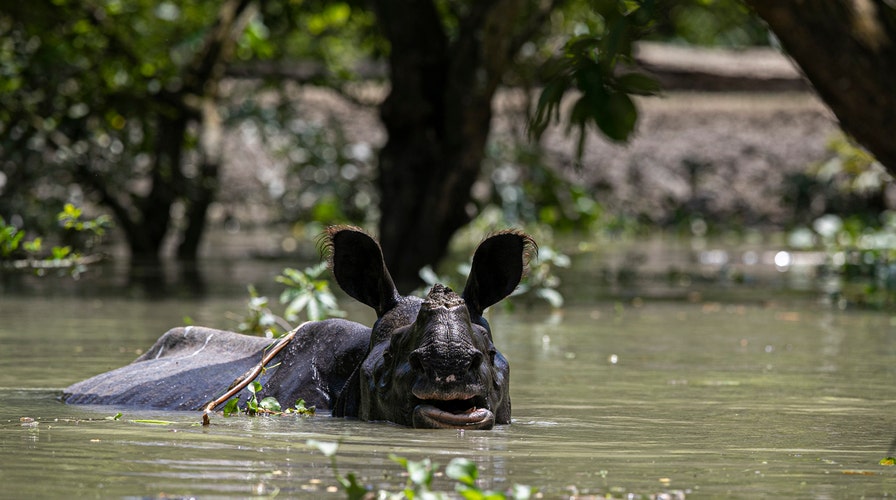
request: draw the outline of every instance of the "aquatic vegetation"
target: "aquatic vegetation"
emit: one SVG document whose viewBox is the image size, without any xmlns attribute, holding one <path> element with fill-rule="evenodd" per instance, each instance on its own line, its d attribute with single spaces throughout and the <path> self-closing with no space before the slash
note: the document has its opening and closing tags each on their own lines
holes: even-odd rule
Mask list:
<svg viewBox="0 0 896 500">
<path fill-rule="evenodd" d="M 232 416 L 240 412 L 244 413 L 250 416 L 267 415 L 281 415 L 292 414 L 304 416 L 311 416 L 315 414 L 315 406 L 307 407 L 304 399 L 297 400 L 292 408 L 286 408 L 285 411 L 277 399 L 273 397 L 266 397 L 259 400 L 257 395 L 262 389 L 262 385 L 256 381 L 252 381 L 247 388 L 251 394 L 244 407 L 239 408 L 239 397 L 234 397 L 228 400 L 223 409 L 223 415 L 226 417 Z"/>
<path fill-rule="evenodd" d="M 849 304 L 877 307 L 883 307 L 896 301 L 896 211 L 886 211 L 881 214 L 878 221 L 871 223 L 857 217 L 843 218 L 829 213 L 816 219 L 810 228 L 799 228 L 790 234 L 790 245 L 800 249 L 821 249 L 824 254 L 824 263 L 817 269 L 825 291 L 833 302 L 843 307 Z"/>
<path fill-rule="evenodd" d="M 292 328 L 291 324 L 299 321 L 303 311 L 308 321 L 317 321 L 333 317 L 341 317 L 346 314 L 339 309 L 337 299 L 330 289 L 328 280 L 323 276 L 327 268 L 325 263 L 299 270 L 287 267 L 274 280 L 285 286 L 278 301 L 286 306 L 282 317 L 272 312 L 268 298 L 259 294 L 253 285 L 247 286 L 250 297 L 247 306 L 248 310 L 237 326 L 237 331 L 244 333 L 251 333 L 271 338 L 279 337 Z"/>
<path fill-rule="evenodd" d="M 242 319 L 239 320 L 236 330 L 241 333 L 251 333 L 269 338 L 278 337 L 291 328 L 289 323 L 284 319 L 273 312 L 269 306 L 269 299 L 265 296 L 261 296 L 253 285 L 248 285 L 249 300 L 247 304 L 247 311 Z"/>
<path fill-rule="evenodd" d="M 439 466 L 428 458 L 416 461 L 392 454 L 389 458 L 405 470 L 407 477 L 406 483 L 400 490 L 392 492 L 383 490 L 375 491 L 372 487 L 362 484 L 355 472 L 343 475 L 339 472 L 336 456 L 339 443 L 310 440 L 306 444 L 317 449 L 330 459 L 332 469 L 337 480 L 349 500 L 368 498 L 393 499 L 443 499 L 456 497 L 450 492 L 433 490 L 433 481 Z M 508 492 L 501 492 L 481 489 L 477 484 L 478 474 L 478 467 L 475 462 L 465 458 L 453 458 L 445 468 L 445 476 L 456 481 L 454 487 L 455 493 L 468 500 L 497 500 L 501 499 L 526 500 L 533 497 L 537 490 L 529 486 L 515 484 Z"/>
<path fill-rule="evenodd" d="M 286 321 L 295 322 L 299 320 L 301 312 L 305 311 L 306 319 L 310 321 L 317 321 L 332 317 L 341 317 L 345 315 L 344 311 L 339 310 L 336 297 L 330 290 L 328 280 L 320 277 L 327 271 L 327 263 L 321 263 L 315 266 L 309 267 L 301 271 L 291 268 L 285 268 L 280 276 L 276 278 L 276 282 L 286 286 L 279 299 L 281 304 L 286 304 L 285 317 Z"/>
<path fill-rule="evenodd" d="M 111 223 L 108 217 L 103 215 L 93 219 L 83 219 L 83 210 L 71 204 L 66 204 L 61 212 L 57 213 L 57 221 L 65 231 L 65 244 L 55 245 L 46 250 L 42 236 L 25 241 L 26 231 L 0 217 L 0 269 L 17 270 L 32 270 L 39 275 L 45 274 L 48 269 L 57 269 L 76 278 L 86 270 L 86 266 L 101 259 L 97 254 L 85 255 L 83 253 L 93 251 L 100 243 Z"/>
</svg>

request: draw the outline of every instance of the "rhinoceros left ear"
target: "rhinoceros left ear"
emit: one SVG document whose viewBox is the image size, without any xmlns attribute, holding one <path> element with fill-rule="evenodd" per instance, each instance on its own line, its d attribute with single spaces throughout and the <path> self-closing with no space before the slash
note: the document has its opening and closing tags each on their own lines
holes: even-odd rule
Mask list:
<svg viewBox="0 0 896 500">
<path fill-rule="evenodd" d="M 395 306 L 400 296 L 386 267 L 380 246 L 374 239 L 359 228 L 347 226 L 335 226 L 327 229 L 325 236 L 325 244 L 330 253 L 330 265 L 337 283 L 348 295 L 373 308 L 379 317 Z"/>
<path fill-rule="evenodd" d="M 512 293 L 524 275 L 530 258 L 537 253 L 537 245 L 531 237 L 519 231 L 511 230 L 497 233 L 485 239 L 478 247 L 474 254 L 471 270 L 462 295 L 467 304 L 471 316 L 480 316 L 486 308 L 498 302 Z"/>
</svg>

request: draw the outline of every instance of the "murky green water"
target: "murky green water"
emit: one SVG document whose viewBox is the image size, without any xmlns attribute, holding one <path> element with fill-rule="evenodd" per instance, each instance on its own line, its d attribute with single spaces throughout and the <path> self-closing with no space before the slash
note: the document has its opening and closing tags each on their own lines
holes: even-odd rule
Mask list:
<svg viewBox="0 0 896 500">
<path fill-rule="evenodd" d="M 457 455 L 477 460 L 484 488 L 504 489 L 515 483 L 536 485 L 547 499 L 579 495 L 682 493 L 690 498 L 735 497 L 875 498 L 896 495 L 896 468 L 877 464 L 891 451 L 896 430 L 896 314 L 885 312 L 844 312 L 803 300 L 715 303 L 707 292 L 699 302 L 644 301 L 579 301 L 556 317 L 541 309 L 508 313 L 497 307 L 490 316 L 498 346 L 511 361 L 513 424 L 490 431 L 426 431 L 318 416 L 313 418 L 215 418 L 209 428 L 198 426 L 199 414 L 64 405 L 55 400 L 62 386 L 129 362 L 163 332 L 189 316 L 195 323 L 227 328 L 234 326 L 225 313 L 242 309 L 245 298 L 136 300 L 107 294 L 91 296 L 47 292 L 20 297 L 0 295 L 0 469 L 4 495 L 17 498 L 198 496 L 204 498 L 279 495 L 286 498 L 323 496 L 336 484 L 327 459 L 304 443 L 309 439 L 342 442 L 338 457 L 341 472 L 357 472 L 368 485 L 396 490 L 405 483 L 399 467 L 388 459 L 392 453 L 414 459 L 429 457 L 443 465 Z M 169 426 L 138 423 L 142 418 L 173 421 Z M 450 490 L 451 484 L 440 476 L 436 486 Z M 121 420 L 105 420 L 121 410 Z"/>
</svg>

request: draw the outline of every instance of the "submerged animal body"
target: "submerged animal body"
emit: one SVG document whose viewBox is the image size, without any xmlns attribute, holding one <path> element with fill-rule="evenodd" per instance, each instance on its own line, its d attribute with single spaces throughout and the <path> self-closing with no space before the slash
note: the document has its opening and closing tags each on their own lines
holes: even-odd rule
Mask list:
<svg viewBox="0 0 896 500">
<path fill-rule="evenodd" d="M 400 295 L 387 269 L 378 242 L 358 228 L 339 226 L 328 229 L 326 239 L 332 272 L 339 286 L 352 297 L 374 309 L 378 318 L 372 327 L 337 318 L 301 325 L 287 347 L 275 356 L 262 376 L 263 394 L 287 403 L 301 399 L 338 417 L 354 417 L 372 421 L 386 421 L 417 428 L 449 428 L 488 429 L 497 424 L 510 424 L 509 363 L 494 345 L 490 326 L 483 316 L 484 310 L 512 293 L 523 276 L 528 259 L 537 250 L 533 239 L 518 231 L 503 231 L 484 239 L 475 252 L 467 282 L 461 295 L 437 283 L 424 298 Z M 79 404 L 127 405 L 178 410 L 199 409 L 222 394 L 235 379 L 258 365 L 271 340 L 201 327 L 180 327 L 167 332 L 150 349 L 131 364 L 72 385 L 63 391 L 63 401 Z"/>
</svg>

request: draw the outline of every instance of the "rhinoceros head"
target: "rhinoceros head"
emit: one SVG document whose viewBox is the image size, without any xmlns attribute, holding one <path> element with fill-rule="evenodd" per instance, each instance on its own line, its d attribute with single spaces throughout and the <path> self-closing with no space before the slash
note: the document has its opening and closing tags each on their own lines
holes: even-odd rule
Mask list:
<svg viewBox="0 0 896 500">
<path fill-rule="evenodd" d="M 509 363 L 494 346 L 489 325 L 482 315 L 484 310 L 512 293 L 522 278 L 529 258 L 537 249 L 531 237 L 517 231 L 504 231 L 486 238 L 476 250 L 467 282 L 461 295 L 440 284 L 434 285 L 425 298 L 401 295 L 396 289 L 385 265 L 379 244 L 362 230 L 348 227 L 335 227 L 328 231 L 332 270 L 338 284 L 346 293 L 375 310 L 378 318 L 372 329 L 369 352 L 341 397 L 343 408 L 356 407 L 358 417 L 367 420 L 384 420 L 418 428 L 446 428 L 487 429 L 496 424 L 510 424 Z"/>
</svg>

